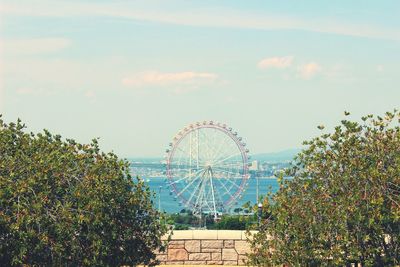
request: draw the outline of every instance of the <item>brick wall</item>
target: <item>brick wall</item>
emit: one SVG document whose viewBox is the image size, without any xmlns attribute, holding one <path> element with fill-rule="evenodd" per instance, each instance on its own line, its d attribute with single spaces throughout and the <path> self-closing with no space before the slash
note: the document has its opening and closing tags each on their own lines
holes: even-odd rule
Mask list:
<svg viewBox="0 0 400 267">
<path fill-rule="evenodd" d="M 245 265 L 246 258 L 246 253 L 250 253 L 250 247 L 247 241 L 246 231 L 224 230 L 180 230 L 178 231 L 174 231 L 166 251 L 157 253 L 157 260 L 159 260 L 162 265 L 168 264 L 169 265 Z"/>
</svg>

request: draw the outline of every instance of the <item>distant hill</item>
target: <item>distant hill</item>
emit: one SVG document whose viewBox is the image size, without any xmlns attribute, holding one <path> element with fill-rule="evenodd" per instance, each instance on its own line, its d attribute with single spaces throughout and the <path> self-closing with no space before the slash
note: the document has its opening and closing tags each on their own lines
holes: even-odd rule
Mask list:
<svg viewBox="0 0 400 267">
<path fill-rule="evenodd" d="M 302 150 L 297 148 L 298 149 L 289 149 L 277 152 L 264 153 L 256 154 L 251 154 L 251 159 L 260 161 L 265 162 L 265 161 L 270 162 L 282 162 L 291 161 L 294 157 L 297 154 Z M 128 160 L 132 162 L 151 163 L 160 163 L 165 158 L 161 157 L 129 157 Z"/>
<path fill-rule="evenodd" d="M 161 157 L 128 157 L 127 160 L 131 162 L 135 162 L 148 163 L 159 163 L 165 158 Z"/>
<path fill-rule="evenodd" d="M 267 161 L 268 162 L 281 162 L 290 161 L 302 150 L 298 148 L 294 149 L 289 149 L 277 152 L 265 153 L 251 155 L 251 159 L 261 161 L 263 162 Z"/>
</svg>

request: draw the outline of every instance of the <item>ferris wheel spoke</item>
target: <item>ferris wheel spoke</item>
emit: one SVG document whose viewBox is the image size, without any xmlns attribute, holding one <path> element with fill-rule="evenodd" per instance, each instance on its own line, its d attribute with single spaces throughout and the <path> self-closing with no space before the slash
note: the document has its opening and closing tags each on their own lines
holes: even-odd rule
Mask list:
<svg viewBox="0 0 400 267">
<path fill-rule="evenodd" d="M 213 176 L 213 173 L 211 169 L 209 171 L 209 177 L 211 186 L 211 190 L 213 205 L 214 213 L 216 217 L 217 212 L 216 209 L 216 207 L 215 195 L 214 191 Z"/>
<path fill-rule="evenodd" d="M 216 131 L 215 129 L 211 129 L 209 130 L 213 132 L 209 134 L 207 140 L 208 138 L 208 144 L 210 148 L 209 153 L 213 152 L 215 145 L 214 145 L 216 137 Z M 210 155 L 211 157 L 211 154 Z"/>
<path fill-rule="evenodd" d="M 170 183 L 170 184 L 174 184 L 179 182 L 188 178 L 190 178 L 190 175 L 195 176 L 202 171 L 203 171 L 202 169 L 195 172 L 196 173 L 189 174 L 181 178 L 176 181 Z"/>
<path fill-rule="evenodd" d="M 216 131 L 215 129 L 211 129 L 215 131 L 214 132 L 211 136 L 211 133 L 210 136 L 206 136 L 203 132 L 204 140 L 208 141 L 206 143 L 207 148 L 206 152 L 207 152 L 205 156 L 206 156 L 206 161 L 211 162 L 213 158 L 213 154 L 215 153 L 215 145 L 214 145 L 216 137 Z"/>
<path fill-rule="evenodd" d="M 207 194 L 204 198 L 204 202 L 206 203 L 208 210 L 209 211 L 213 211 L 212 205 L 213 206 L 210 202 L 212 201 L 210 199 L 212 198 L 209 196 L 210 194 L 208 191 L 208 197 Z"/>
<path fill-rule="evenodd" d="M 216 166 L 213 168 L 217 168 L 219 169 L 231 171 L 235 172 L 236 171 L 238 172 L 243 169 L 242 167 L 244 166 L 232 165 L 218 165 L 220 166 Z"/>
<path fill-rule="evenodd" d="M 221 140 L 220 140 L 218 148 L 215 146 L 216 149 L 214 149 L 213 154 L 211 156 L 211 161 L 214 162 L 216 158 L 220 155 L 221 155 L 222 149 L 224 147 L 226 148 L 229 143 L 229 139 L 224 136 L 225 137 Z M 215 137 L 214 140 L 219 140 L 214 136 Z M 215 133 L 217 132 L 215 129 Z"/>
<path fill-rule="evenodd" d="M 240 152 L 238 153 L 236 153 L 229 156 L 223 159 L 219 160 L 212 165 L 217 165 L 226 161 L 227 160 L 240 155 L 243 153 Z"/>
<path fill-rule="evenodd" d="M 228 138 L 224 138 L 224 139 L 220 144 L 220 145 L 216 151 L 215 149 L 215 152 L 212 158 L 212 162 L 213 160 L 214 162 L 220 153 L 222 148 L 225 147 L 226 147 L 227 143 L 228 139 L 229 140 Z"/>
<path fill-rule="evenodd" d="M 193 180 L 186 185 L 182 190 L 177 193 L 177 196 L 179 196 L 183 194 L 183 192 L 187 190 L 194 182 L 195 181 L 200 177 L 198 176 L 196 176 Z"/>
<path fill-rule="evenodd" d="M 188 150 L 187 152 L 186 149 L 178 146 L 178 147 L 175 148 L 181 152 L 180 154 L 180 158 L 182 158 L 183 155 L 187 155 L 188 154 Z"/>
<path fill-rule="evenodd" d="M 201 202 L 203 197 L 204 197 L 205 189 L 205 178 L 204 180 L 205 171 L 202 176 L 200 181 L 201 185 L 199 191 L 199 193 L 196 200 L 195 205 L 196 207 L 199 203 L 199 199 Z"/>
<path fill-rule="evenodd" d="M 191 166 L 188 164 L 180 164 L 182 165 L 176 164 L 171 165 L 174 166 L 178 166 L 170 169 L 173 170 L 183 170 L 181 171 L 190 170 L 197 169 L 197 167 Z M 199 168 L 200 169 L 203 169 L 201 168 L 200 167 L 199 165 Z"/>
<path fill-rule="evenodd" d="M 234 166 L 242 168 L 243 166 L 243 161 L 225 161 L 218 164 L 215 164 L 215 166 Z"/>
<path fill-rule="evenodd" d="M 233 155 L 240 155 L 241 153 L 241 152 L 235 143 L 234 147 L 233 147 L 229 145 L 233 145 L 231 143 L 227 145 L 224 145 L 224 148 L 223 153 L 219 153 L 214 160 L 214 162 L 218 162 L 223 159 L 224 159 Z"/>
<path fill-rule="evenodd" d="M 239 169 L 243 168 L 243 162 L 231 161 L 224 161 L 226 162 L 221 162 L 217 164 L 213 164 L 213 166 L 224 168 L 234 168 L 232 167 L 241 168 Z"/>
<path fill-rule="evenodd" d="M 196 187 L 193 191 L 192 193 L 187 201 L 188 204 L 190 204 L 192 199 L 193 199 L 194 195 L 196 195 L 196 193 L 198 190 L 201 184 L 201 182 L 199 182 Z"/>
<path fill-rule="evenodd" d="M 223 179 L 226 181 L 230 183 L 234 186 L 238 188 L 239 190 L 240 188 L 241 187 L 234 182 L 229 179 Z"/>
<path fill-rule="evenodd" d="M 175 162 L 169 165 L 172 166 L 180 166 L 172 169 L 183 169 L 181 170 L 190 169 L 197 169 L 197 164 L 194 164 L 190 165 L 190 162 L 183 162 L 180 164 L 179 162 Z M 199 161 L 199 169 L 204 168 L 205 166 L 205 162 L 201 161 Z"/>
<path fill-rule="evenodd" d="M 206 141 L 205 143 L 205 139 L 207 139 L 207 138 L 203 132 L 203 130 L 199 129 L 199 141 L 201 144 L 200 148 L 201 147 L 202 148 L 199 154 L 199 155 L 203 161 L 205 161 L 204 157 L 208 148 L 208 145 Z"/>
<path fill-rule="evenodd" d="M 225 164 L 231 164 L 235 162 L 242 161 L 242 156 L 241 158 L 242 153 L 241 152 L 234 151 L 228 154 L 223 155 L 215 161 L 214 160 L 214 165 Z"/>
<path fill-rule="evenodd" d="M 242 175 L 239 173 L 226 170 L 219 168 L 213 168 L 215 169 L 219 172 L 222 172 L 231 174 L 237 176 L 239 179 L 239 175 L 240 176 Z M 241 176 L 240 178 L 242 178 Z"/>
<path fill-rule="evenodd" d="M 232 142 L 232 140 L 231 138 L 226 138 L 225 141 L 231 141 L 231 142 L 225 143 L 223 147 L 224 147 L 224 153 L 221 153 L 221 158 L 225 156 L 235 152 L 239 150 L 240 150 L 238 144 L 237 146 L 236 142 Z"/>
<path fill-rule="evenodd" d="M 233 197 L 233 196 L 228 189 L 224 183 L 223 184 L 219 178 L 218 181 L 222 186 L 224 190 L 225 188 L 225 192 L 227 192 L 224 194 L 228 194 L 232 199 Z"/>
<path fill-rule="evenodd" d="M 176 147 L 177 149 L 178 150 L 185 154 L 186 152 L 187 154 L 186 150 L 185 150 L 180 147 Z"/>
<path fill-rule="evenodd" d="M 182 152 L 179 156 L 177 163 L 177 166 L 182 166 L 183 165 L 182 162 L 183 162 L 182 159 L 183 154 Z"/>
<path fill-rule="evenodd" d="M 196 199 L 194 207 L 195 206 L 197 208 L 199 208 L 199 201 L 202 197 L 203 192 L 202 188 L 203 188 L 202 180 L 200 184 L 199 192 Z M 201 208 L 203 207 L 200 207 L 200 211 L 201 213 Z"/>
<path fill-rule="evenodd" d="M 205 135 L 203 131 L 200 131 L 203 137 L 204 142 L 205 140 L 205 146 L 203 146 L 207 148 L 206 151 L 205 155 L 206 161 L 209 161 L 210 159 L 211 153 L 210 138 Z"/>
<path fill-rule="evenodd" d="M 221 157 L 225 155 L 229 150 L 231 147 L 231 139 L 227 138 L 225 138 L 221 141 L 220 145 L 213 156 L 213 161 L 214 161 L 218 158 L 216 157 Z M 225 151 L 222 150 L 224 147 Z"/>
</svg>

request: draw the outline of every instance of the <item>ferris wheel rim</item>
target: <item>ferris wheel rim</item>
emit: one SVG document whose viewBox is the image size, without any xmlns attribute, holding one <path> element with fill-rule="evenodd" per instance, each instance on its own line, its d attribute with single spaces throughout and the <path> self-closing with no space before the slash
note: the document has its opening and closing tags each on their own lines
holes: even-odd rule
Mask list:
<svg viewBox="0 0 400 267">
<path fill-rule="evenodd" d="M 241 175 L 241 181 L 239 186 L 229 198 L 228 200 L 223 202 L 223 205 L 229 207 L 240 195 L 244 191 L 246 183 L 249 178 L 248 159 L 248 149 L 246 149 L 244 143 L 241 142 L 241 138 L 237 138 L 237 133 L 225 124 L 213 123 L 212 121 L 208 122 L 204 121 L 203 123 L 198 122 L 185 127 L 173 138 L 173 143 L 170 143 L 171 149 L 167 151 L 167 155 L 166 164 L 167 170 L 166 174 L 176 198 L 178 197 L 182 200 L 184 204 L 193 208 L 197 206 L 183 196 L 179 194 L 180 192 L 175 184 L 173 174 L 172 176 L 171 162 L 178 146 L 185 137 L 187 137 L 190 133 L 200 129 L 213 129 L 218 130 L 223 133 L 227 135 L 231 140 L 233 140 L 237 148 L 239 149 L 242 162 L 241 164 L 243 172 Z"/>
</svg>

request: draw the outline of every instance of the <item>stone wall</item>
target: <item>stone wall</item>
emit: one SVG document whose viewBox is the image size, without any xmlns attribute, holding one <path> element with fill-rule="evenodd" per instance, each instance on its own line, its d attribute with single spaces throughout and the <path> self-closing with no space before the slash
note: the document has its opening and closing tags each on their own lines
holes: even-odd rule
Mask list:
<svg viewBox="0 0 400 267">
<path fill-rule="evenodd" d="M 246 231 L 226 230 L 178 230 L 173 232 L 166 251 L 157 253 L 157 260 L 159 260 L 162 265 L 168 264 L 169 265 L 245 265 L 246 258 L 246 253 L 250 253 L 250 247 L 247 241 Z"/>
</svg>

